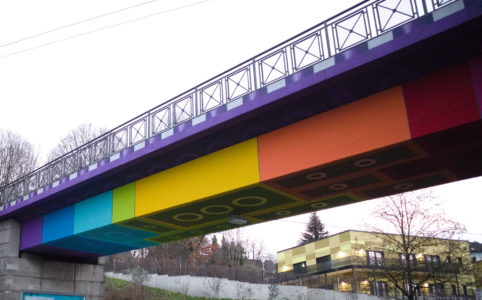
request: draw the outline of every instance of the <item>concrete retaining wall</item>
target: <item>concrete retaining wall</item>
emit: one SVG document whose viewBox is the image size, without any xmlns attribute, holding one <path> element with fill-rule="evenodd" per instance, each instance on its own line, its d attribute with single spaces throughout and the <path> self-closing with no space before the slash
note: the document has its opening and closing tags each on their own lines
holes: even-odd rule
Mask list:
<svg viewBox="0 0 482 300">
<path fill-rule="evenodd" d="M 189 295 L 194 296 L 218 298 L 245 299 L 259 299 L 264 300 L 269 299 L 269 284 L 254 284 L 216 278 L 207 277 L 183 276 L 153 275 L 149 275 L 149 279 L 144 282 L 145 286 L 153 287 Z M 312 289 L 302 286 L 297 286 L 277 285 L 280 293 L 276 299 L 317 300 L 321 299 L 326 300 L 387 300 L 383 298 L 362 294 L 355 294 L 345 293 L 322 289 Z M 108 277 L 131 281 L 131 274 L 125 274 L 109 272 L 105 274 Z M 216 294 L 214 286 L 219 285 L 219 293 Z"/>
</svg>

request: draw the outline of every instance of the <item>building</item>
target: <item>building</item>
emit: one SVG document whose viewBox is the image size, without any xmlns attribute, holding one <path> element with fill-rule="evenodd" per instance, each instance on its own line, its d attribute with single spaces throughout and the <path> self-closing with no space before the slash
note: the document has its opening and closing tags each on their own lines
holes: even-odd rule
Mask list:
<svg viewBox="0 0 482 300">
<path fill-rule="evenodd" d="M 474 280 L 471 270 L 472 266 L 468 242 L 452 240 L 430 239 L 431 247 L 426 247 L 422 252 L 410 254 L 406 257 L 384 246 L 382 235 L 371 232 L 348 230 L 305 245 L 295 247 L 278 252 L 277 257 L 279 277 L 282 284 L 301 285 L 316 288 L 325 288 L 339 291 L 364 293 L 382 296 L 401 296 L 401 292 L 397 290 L 387 278 L 388 274 L 394 274 L 409 263 L 414 272 L 415 280 L 424 285 L 416 291 L 418 295 L 442 295 L 473 296 L 475 288 L 473 284 Z M 458 252 L 450 252 L 445 249 L 449 244 L 457 246 Z M 435 274 L 433 280 L 423 281 L 428 273 Z M 400 239 L 399 235 L 387 235 L 394 239 Z M 451 253 L 452 257 L 446 254 Z"/>
<path fill-rule="evenodd" d="M 482 261 L 482 244 L 478 242 L 471 242 L 470 244 L 469 242 L 470 251 L 473 263 L 474 262 Z"/>
</svg>

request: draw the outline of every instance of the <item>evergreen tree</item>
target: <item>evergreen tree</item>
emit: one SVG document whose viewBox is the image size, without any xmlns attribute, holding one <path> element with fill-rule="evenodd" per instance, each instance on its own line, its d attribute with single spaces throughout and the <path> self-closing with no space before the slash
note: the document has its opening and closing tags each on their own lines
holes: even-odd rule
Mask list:
<svg viewBox="0 0 482 300">
<path fill-rule="evenodd" d="M 213 246 L 217 246 L 219 247 L 218 241 L 216 236 L 215 234 L 212 238 L 211 245 Z"/>
<path fill-rule="evenodd" d="M 301 245 L 316 241 L 325 237 L 329 234 L 328 233 L 325 229 L 325 225 L 321 222 L 319 218 L 314 211 L 310 216 L 310 218 L 306 228 L 306 230 L 301 236 L 300 240 L 298 241 L 298 245 Z"/>
</svg>

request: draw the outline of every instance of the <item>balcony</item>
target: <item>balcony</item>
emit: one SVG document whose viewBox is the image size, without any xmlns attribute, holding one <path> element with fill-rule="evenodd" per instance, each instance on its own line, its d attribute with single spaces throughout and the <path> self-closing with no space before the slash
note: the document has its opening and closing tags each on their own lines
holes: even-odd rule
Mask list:
<svg viewBox="0 0 482 300">
<path fill-rule="evenodd" d="M 348 256 L 345 257 L 309 266 L 303 269 L 295 271 L 283 272 L 278 275 L 285 280 L 289 280 L 307 276 L 314 274 L 322 274 L 350 268 L 393 271 L 398 270 L 407 269 L 406 262 L 403 262 L 399 259 L 385 259 L 377 261 L 377 264 L 368 264 L 366 256 Z M 442 262 L 437 264 L 431 263 L 427 263 L 424 261 L 416 261 L 411 263 L 410 267 L 413 272 L 425 272 L 448 273 L 460 273 L 461 266 L 457 263 L 451 262 L 450 263 Z"/>
</svg>

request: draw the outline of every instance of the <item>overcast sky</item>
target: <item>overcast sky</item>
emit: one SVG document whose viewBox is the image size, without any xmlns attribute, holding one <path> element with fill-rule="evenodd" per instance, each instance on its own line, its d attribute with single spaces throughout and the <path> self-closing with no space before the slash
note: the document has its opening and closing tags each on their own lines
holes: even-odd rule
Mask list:
<svg viewBox="0 0 482 300">
<path fill-rule="evenodd" d="M 144 1 L 140 0 L 43 0 L 0 1 L 0 128 L 15 131 L 34 144 L 43 158 L 65 134 L 82 123 L 90 123 L 99 127 L 112 128 L 211 77 L 237 64 L 358 2 L 354 0 L 175 0 Z M 449 215 L 467 225 L 468 231 L 467 239 L 482 241 L 482 232 L 480 219 L 482 178 L 441 186 L 433 189 L 444 202 Z M 283 220 L 252 226 L 244 230 L 245 236 L 264 241 L 267 250 L 271 253 L 294 246 L 309 216 L 298 216 Z M 362 229 L 368 218 L 368 211 L 376 204 L 376 200 L 325 211 L 318 213 L 332 234 L 352 227 Z"/>
</svg>

